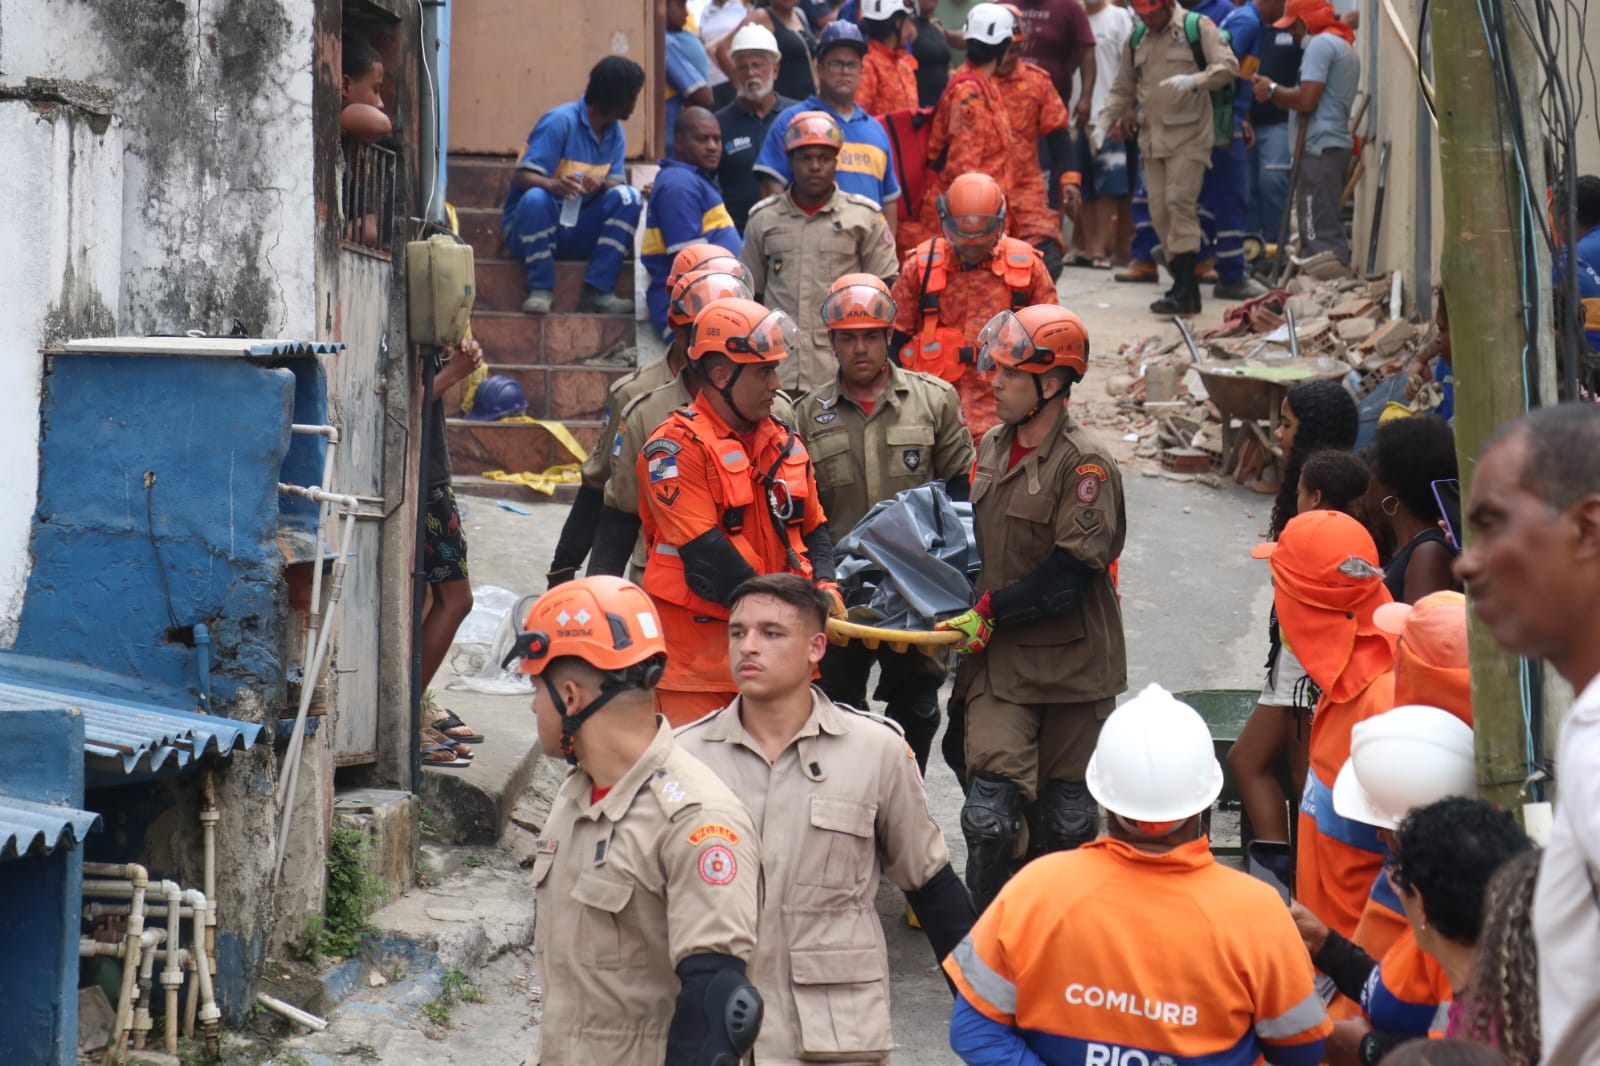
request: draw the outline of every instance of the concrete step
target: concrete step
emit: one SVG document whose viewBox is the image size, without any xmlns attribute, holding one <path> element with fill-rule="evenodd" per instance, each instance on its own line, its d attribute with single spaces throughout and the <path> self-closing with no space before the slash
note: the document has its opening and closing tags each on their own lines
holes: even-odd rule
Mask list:
<svg viewBox="0 0 1600 1066">
<path fill-rule="evenodd" d="M 464 475 L 477 475 L 486 470 L 496 469 L 511 472 L 541 472 L 552 466 L 576 462 L 564 446 L 539 425 L 527 423 L 489 422 L 448 419 L 447 437 L 453 472 L 457 471 Z M 565 422 L 566 427 L 586 450 L 594 448 L 602 427 L 598 420 L 586 422 Z"/>
<path fill-rule="evenodd" d="M 525 315 L 517 311 L 507 312 L 476 311 L 472 319 L 473 333 L 483 347 L 486 360 L 496 364 L 531 366 L 572 365 L 604 357 L 610 362 L 631 367 L 633 359 L 624 353 L 638 344 L 637 320 L 627 315 L 605 315 L 558 311 L 542 316 Z"/>
<path fill-rule="evenodd" d="M 486 504 L 504 502 L 513 506 L 527 508 L 531 505 L 548 503 L 571 504 L 576 497 L 579 487 L 577 483 L 554 485 L 552 494 L 546 494 L 516 483 L 496 481 L 479 476 L 452 474 L 452 486 L 458 498 L 467 497 L 482 501 Z"/>
<path fill-rule="evenodd" d="M 475 260 L 475 310 L 519 312 L 528 293 L 524 265 L 514 260 L 501 258 L 483 259 Z M 552 313 L 576 312 L 584 285 L 583 279 L 588 263 L 577 261 L 557 261 Z M 631 299 L 634 289 L 634 270 L 631 258 L 623 264 L 614 289 L 617 295 Z"/>
<path fill-rule="evenodd" d="M 444 688 L 455 676 L 447 664 L 435 681 L 433 692 L 438 704 L 453 711 L 485 737 L 484 743 L 470 745 L 474 758 L 465 767 L 424 768 L 422 799 L 424 833 L 430 840 L 447 845 L 490 845 L 499 840 L 543 757 L 528 695 L 492 695 Z M 543 586 L 542 574 L 548 560 L 530 560 L 525 577 L 526 591 Z"/>
<path fill-rule="evenodd" d="M 497 212 L 504 203 L 517 162 L 516 158 L 507 156 L 469 156 L 452 153 L 448 161 L 447 182 L 447 198 L 458 210 L 494 208 Z"/>
<path fill-rule="evenodd" d="M 489 208 L 458 208 L 459 235 L 473 248 L 476 260 L 480 262 L 508 258 L 508 254 L 501 237 L 500 229 L 501 211 L 499 207 Z"/>
<path fill-rule="evenodd" d="M 504 375 L 519 382 L 529 405 L 527 413 L 529 417 L 579 423 L 602 420 L 611 382 L 630 371 L 627 366 L 595 367 L 583 365 L 532 366 L 491 362 L 485 367 L 490 375 Z M 463 382 L 446 391 L 444 397 L 447 413 L 454 416 L 461 411 L 461 400 L 468 386 Z"/>
</svg>

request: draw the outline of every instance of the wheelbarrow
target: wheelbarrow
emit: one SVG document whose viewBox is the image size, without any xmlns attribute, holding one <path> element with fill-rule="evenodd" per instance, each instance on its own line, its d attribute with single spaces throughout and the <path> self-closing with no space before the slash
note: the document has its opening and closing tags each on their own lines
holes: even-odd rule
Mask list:
<svg viewBox="0 0 1600 1066">
<path fill-rule="evenodd" d="M 1255 435 L 1269 454 L 1276 456 L 1277 450 L 1270 437 L 1270 426 L 1277 421 L 1281 405 L 1290 388 L 1301 382 L 1320 378 L 1338 379 L 1349 373 L 1349 367 L 1324 358 L 1290 358 L 1273 361 L 1270 365 L 1251 362 L 1210 362 L 1196 364 L 1194 368 L 1202 378 L 1209 398 L 1222 414 L 1222 469 L 1231 471 L 1237 462 L 1239 444 L 1247 434 Z M 1235 419 L 1242 424 L 1237 429 L 1233 425 Z"/>
<path fill-rule="evenodd" d="M 1212 846 L 1213 854 L 1244 856 L 1255 834 L 1243 809 L 1239 792 L 1229 766 L 1227 756 L 1243 729 L 1259 700 L 1260 689 L 1243 690 L 1199 690 L 1175 693 L 1178 700 L 1194 708 L 1206 722 L 1212 737 L 1214 752 L 1223 772 L 1223 786 L 1218 802 L 1240 807 L 1240 837 L 1238 846 Z M 1295 825 L 1294 811 L 1298 798 L 1288 771 L 1287 761 L 1277 767 L 1277 776 L 1290 808 L 1289 824 L 1292 844 Z"/>
</svg>

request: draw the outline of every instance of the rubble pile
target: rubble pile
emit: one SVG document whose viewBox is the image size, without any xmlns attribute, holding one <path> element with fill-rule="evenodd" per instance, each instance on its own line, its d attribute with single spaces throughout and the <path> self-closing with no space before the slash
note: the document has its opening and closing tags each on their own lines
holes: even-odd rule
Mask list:
<svg viewBox="0 0 1600 1066">
<path fill-rule="evenodd" d="M 1434 329 L 1401 316 L 1399 279 L 1370 281 L 1346 277 L 1321 277 L 1305 269 L 1281 288 L 1232 308 L 1220 326 L 1198 337 L 1152 336 L 1125 346 L 1120 353 L 1126 369 L 1114 370 L 1106 384 L 1116 412 L 1099 423 L 1135 445 L 1135 458 L 1150 461 L 1145 474 L 1218 485 L 1219 475 L 1268 491 L 1280 456 L 1271 436 L 1283 397 L 1292 385 L 1315 378 L 1341 379 L 1362 406 L 1364 422 L 1374 420 L 1387 402 L 1406 402 L 1406 381 L 1424 348 L 1432 344 Z"/>
</svg>

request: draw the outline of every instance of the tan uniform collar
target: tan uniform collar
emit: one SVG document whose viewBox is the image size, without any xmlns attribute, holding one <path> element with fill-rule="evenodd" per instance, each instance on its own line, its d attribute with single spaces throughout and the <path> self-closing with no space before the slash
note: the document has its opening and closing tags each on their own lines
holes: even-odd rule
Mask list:
<svg viewBox="0 0 1600 1066">
<path fill-rule="evenodd" d="M 1069 440 L 1073 429 L 1070 407 L 1065 407 L 1058 416 L 1058 422 L 1054 430 L 1043 439 L 1036 449 L 1000 476 L 998 480 L 1003 482 L 1027 469 L 1030 491 L 1038 491 L 1037 469 L 1048 461 L 1058 441 Z M 1016 439 L 1016 426 L 1004 424 L 997 442 L 1002 457 L 1008 457 L 1010 450 Z M 1076 447 L 1070 444 L 1064 446 Z"/>
<path fill-rule="evenodd" d="M 901 399 L 909 394 L 911 387 L 905 371 L 898 367 L 892 358 L 888 361 L 889 376 L 887 385 L 878 402 L 880 405 L 886 401 L 892 406 L 898 409 Z M 825 410 L 835 407 L 849 398 L 843 391 L 841 378 L 836 374 L 833 382 L 834 386 L 831 395 L 818 397 L 818 403 Z M 851 404 L 855 406 L 855 401 L 851 400 Z"/>
<path fill-rule="evenodd" d="M 798 745 L 800 762 L 807 775 L 818 781 L 823 776 L 814 757 L 816 740 L 823 734 L 834 736 L 847 735 L 848 729 L 842 711 L 813 684 L 811 688 L 812 702 L 812 713 L 790 743 L 790 748 Z M 730 705 L 721 711 L 706 725 L 704 735 L 707 740 L 743 745 L 766 760 L 765 754 L 760 745 L 745 728 L 742 722 L 742 697 L 736 697 Z"/>
<path fill-rule="evenodd" d="M 581 766 L 569 776 L 562 790 L 563 795 L 578 808 L 580 820 L 601 818 L 613 822 L 619 821 L 631 805 L 635 796 L 663 764 L 673 748 L 673 730 L 666 720 L 658 714 L 656 735 L 640 758 L 609 791 L 599 804 L 591 806 L 590 799 L 595 784 Z"/>
<path fill-rule="evenodd" d="M 845 195 L 836 182 L 829 199 L 814 214 L 820 214 L 837 211 Z M 792 187 L 786 189 L 782 198 L 782 202 L 786 210 L 792 214 L 802 217 L 809 217 L 805 211 L 793 201 Z"/>
</svg>

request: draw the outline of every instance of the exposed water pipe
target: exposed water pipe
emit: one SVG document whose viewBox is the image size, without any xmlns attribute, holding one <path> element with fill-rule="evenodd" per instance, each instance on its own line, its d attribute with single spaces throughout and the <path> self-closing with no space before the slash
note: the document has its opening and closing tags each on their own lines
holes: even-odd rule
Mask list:
<svg viewBox="0 0 1600 1066">
<path fill-rule="evenodd" d="M 295 1007 L 264 992 L 258 992 L 257 1001 L 264 1006 L 295 1024 L 312 1031 L 323 1031 L 329 1025 L 324 1019 Z"/>
<path fill-rule="evenodd" d="M 329 516 L 329 505 L 325 502 L 319 502 L 317 523 L 314 532 L 315 559 L 312 574 L 313 583 L 308 618 L 308 627 L 302 663 L 309 663 L 316 637 L 316 623 L 321 611 L 321 590 L 323 555 L 322 530 Z M 331 492 L 335 488 L 334 481 L 335 454 L 340 438 L 337 427 L 330 425 L 292 424 L 291 433 L 306 435 L 318 435 L 325 438 L 326 445 L 320 486 Z"/>
<path fill-rule="evenodd" d="M 165 1040 L 168 1053 L 176 1054 L 180 1023 L 179 992 L 184 982 L 185 968 L 195 972 L 189 996 L 189 1031 L 192 1036 L 196 1012 L 209 1049 L 220 1048 L 220 1011 L 215 1001 L 211 959 L 206 949 L 207 922 L 211 907 L 206 894 L 194 889 L 185 889 L 175 881 L 163 880 L 150 885 L 143 867 L 85 863 L 85 872 L 96 877 L 83 882 L 84 897 L 130 898 L 129 932 L 134 928 L 133 906 L 143 907 L 144 893 L 151 888 L 164 897 L 168 909 L 164 949 L 152 952 L 149 962 L 143 968 L 147 983 L 157 955 L 165 964 L 159 980 L 166 996 Z M 107 1053 L 108 1064 L 125 1058 L 126 1014 L 119 1002 L 118 1045 Z M 131 1001 L 131 980 L 141 957 L 130 939 L 125 951 L 133 951 L 132 962 L 124 962 L 123 996 Z M 181 930 L 184 917 L 191 919 L 194 941 L 186 952 L 181 946 Z M 90 915 L 118 913 L 119 906 L 90 903 L 85 908 Z M 140 884 L 118 876 L 132 869 L 144 879 Z M 142 933 L 142 912 L 139 918 Z"/>
<path fill-rule="evenodd" d="M 201 713 L 209 714 L 211 701 L 210 668 L 210 650 L 211 642 L 208 626 L 203 623 L 197 623 L 192 628 L 194 645 L 196 649 Z"/>
<path fill-rule="evenodd" d="M 218 900 L 215 873 L 216 830 L 220 820 L 220 813 L 216 801 L 215 776 L 213 766 L 208 763 L 202 772 L 202 802 L 198 817 L 202 828 L 203 846 L 203 890 L 208 901 L 205 949 L 214 978 L 215 974 L 215 940 L 218 921 Z"/>
<path fill-rule="evenodd" d="M 335 629 L 360 500 L 353 496 L 329 493 L 316 486 L 304 487 L 279 483 L 279 493 L 342 505 L 345 509 L 345 519 L 341 533 L 339 552 L 332 567 L 327 617 L 316 636 L 315 649 L 303 672 L 301 695 L 278 790 L 280 828 L 275 857 L 273 887 L 280 881 L 287 850 L 304 739 L 304 727 L 318 677 Z"/>
<path fill-rule="evenodd" d="M 109 1066 L 126 1058 L 129 1038 L 131 1003 L 144 930 L 145 900 L 149 880 L 147 868 L 137 864 L 122 864 L 84 863 L 84 876 L 123 878 L 131 901 L 126 933 L 123 974 L 114 1024 L 116 1039 L 107 1049 L 104 1062 Z M 85 881 L 85 892 L 90 883 Z"/>
</svg>

